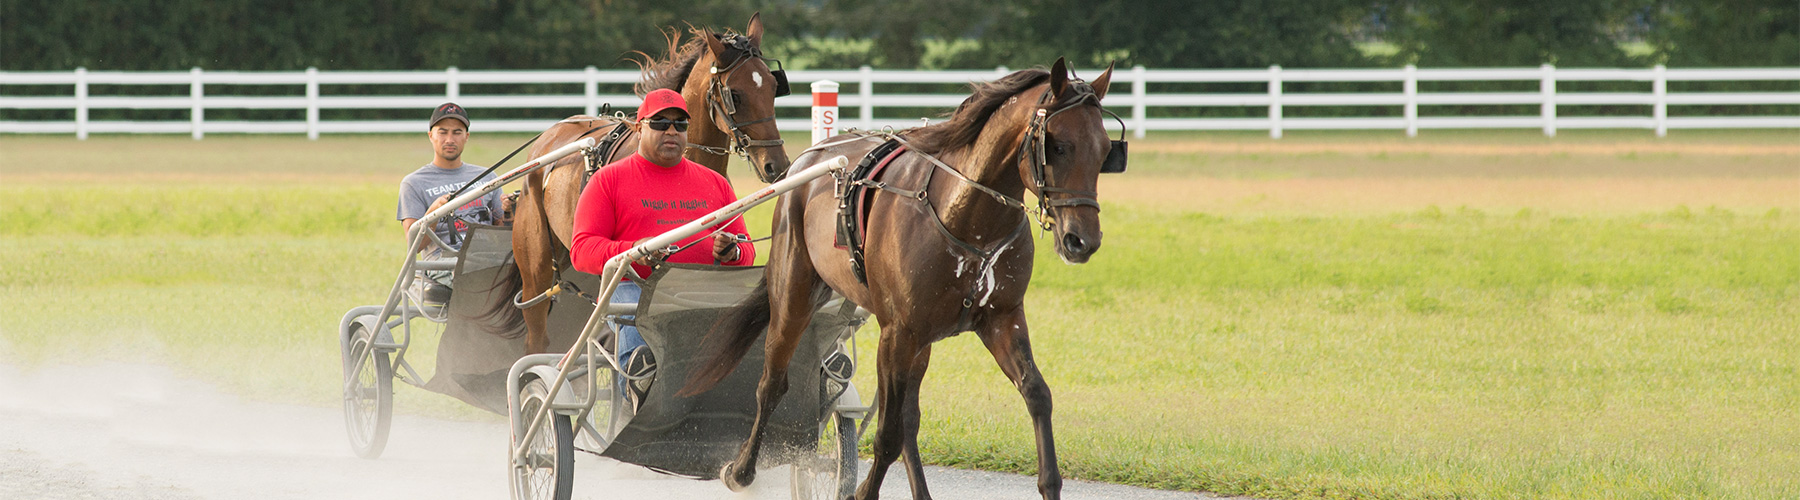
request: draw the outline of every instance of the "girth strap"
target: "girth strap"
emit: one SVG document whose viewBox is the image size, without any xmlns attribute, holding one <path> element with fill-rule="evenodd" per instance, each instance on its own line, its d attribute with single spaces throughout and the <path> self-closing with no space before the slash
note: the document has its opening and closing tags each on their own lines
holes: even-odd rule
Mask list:
<svg viewBox="0 0 1800 500">
<path fill-rule="evenodd" d="M 880 168 L 904 150 L 898 141 L 889 140 L 870 150 L 859 162 L 856 167 L 840 180 L 837 187 L 839 204 L 839 214 L 837 228 L 837 243 L 843 246 L 849 254 L 853 273 L 860 283 L 867 284 L 864 260 L 864 242 L 866 236 L 863 232 L 869 214 L 864 202 L 869 196 L 865 194 L 869 188 L 886 189 L 885 184 L 876 181 L 880 174 Z"/>
</svg>

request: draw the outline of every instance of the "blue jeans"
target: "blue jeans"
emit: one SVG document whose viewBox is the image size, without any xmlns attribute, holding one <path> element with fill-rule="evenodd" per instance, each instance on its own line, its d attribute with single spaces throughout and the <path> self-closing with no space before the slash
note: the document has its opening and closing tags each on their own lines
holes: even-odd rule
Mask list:
<svg viewBox="0 0 1800 500">
<path fill-rule="evenodd" d="M 635 350 L 646 345 L 636 326 L 622 326 L 614 324 L 619 333 L 616 345 L 620 368 L 624 368 Z M 612 296 L 610 302 L 615 303 L 635 303 L 639 301 L 642 292 L 640 287 L 636 283 L 624 282 L 617 287 Z M 622 315 L 621 318 L 628 319 L 636 318 L 634 315 Z"/>
<path fill-rule="evenodd" d="M 618 333 L 615 346 L 621 375 L 615 378 L 615 394 L 624 394 L 627 389 L 627 380 L 622 374 L 636 350 L 646 345 L 636 326 L 613 324 Z M 627 281 L 619 284 L 612 296 L 610 302 L 615 303 L 635 303 L 639 301 L 642 292 L 640 286 L 635 283 Z M 621 318 L 630 319 L 636 315 L 622 315 Z"/>
</svg>

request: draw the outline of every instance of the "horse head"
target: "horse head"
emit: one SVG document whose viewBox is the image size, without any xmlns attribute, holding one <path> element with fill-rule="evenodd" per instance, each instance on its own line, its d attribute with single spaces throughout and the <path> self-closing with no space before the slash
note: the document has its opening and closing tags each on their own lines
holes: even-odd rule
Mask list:
<svg viewBox="0 0 1800 500">
<path fill-rule="evenodd" d="M 1101 245 L 1102 234 L 1098 216 L 1097 183 L 1099 173 L 1123 170 L 1124 141 L 1109 141 L 1100 103 L 1107 92 L 1113 70 L 1111 66 L 1091 83 L 1070 77 L 1065 59 L 1059 58 L 1050 71 L 1050 80 L 1036 107 L 1027 109 L 1032 114 L 1019 150 L 1019 173 L 1025 185 L 1037 195 L 1045 229 L 1053 232 L 1056 253 L 1068 264 L 1085 263 Z"/>
<path fill-rule="evenodd" d="M 775 120 L 774 99 L 788 94 L 790 90 L 785 71 L 780 68 L 780 61 L 765 57 L 760 48 L 764 29 L 758 13 L 750 19 L 745 34 L 704 32 L 702 36 L 710 55 L 694 66 L 695 75 L 705 78 L 707 112 L 717 131 L 731 138 L 731 148 L 747 159 L 760 179 L 772 183 L 785 173 L 790 165 Z M 770 70 L 769 62 L 775 63 L 777 69 Z"/>
</svg>

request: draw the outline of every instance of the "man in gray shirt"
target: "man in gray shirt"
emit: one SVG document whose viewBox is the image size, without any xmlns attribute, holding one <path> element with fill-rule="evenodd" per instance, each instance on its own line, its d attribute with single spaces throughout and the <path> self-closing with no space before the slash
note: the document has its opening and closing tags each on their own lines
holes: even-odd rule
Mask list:
<svg viewBox="0 0 1800 500">
<path fill-rule="evenodd" d="M 491 180 L 495 177 L 490 174 L 478 181 L 474 178 L 484 171 L 485 167 L 464 162 L 460 159 L 468 140 L 469 121 L 465 109 L 454 103 L 445 103 L 436 108 L 430 120 L 428 136 L 434 155 L 432 162 L 407 175 L 401 182 L 397 207 L 397 220 L 402 222 L 403 232 L 409 231 L 418 219 L 449 201 L 449 197 L 466 183 Z M 510 207 L 503 207 L 500 193 L 495 191 L 456 209 L 453 214 L 432 228 L 439 238 L 455 248 L 460 248 L 468 223 L 499 225 L 510 223 Z M 434 282 L 425 294 L 426 302 L 447 302 L 449 279 L 447 271 L 427 272 L 425 277 Z M 440 254 L 435 246 L 427 244 L 429 258 Z"/>
</svg>

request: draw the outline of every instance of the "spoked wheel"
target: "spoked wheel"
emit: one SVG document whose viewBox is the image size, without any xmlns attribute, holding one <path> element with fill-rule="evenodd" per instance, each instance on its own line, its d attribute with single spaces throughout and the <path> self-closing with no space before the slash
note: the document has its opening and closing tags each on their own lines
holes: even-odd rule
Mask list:
<svg viewBox="0 0 1800 500">
<path fill-rule="evenodd" d="M 630 413 L 623 408 L 626 402 L 622 394 L 616 394 L 617 374 L 608 368 L 596 368 L 596 372 L 590 375 L 598 378 L 593 382 L 596 389 L 594 403 L 589 412 L 585 423 L 586 427 L 582 432 L 578 432 L 576 438 L 584 449 L 597 453 L 604 451 L 629 420 Z M 579 378 L 580 385 L 586 385 L 588 381 Z"/>
<path fill-rule="evenodd" d="M 793 466 L 792 497 L 796 500 L 839 500 L 847 498 L 854 493 L 857 468 L 856 431 L 854 420 L 836 412 L 832 413 L 820 423 L 820 433 L 816 448 L 811 454 L 799 457 Z"/>
<path fill-rule="evenodd" d="M 371 344 L 374 335 L 362 325 L 353 326 L 348 356 L 345 356 L 344 411 L 346 426 L 351 447 L 359 457 L 372 459 L 381 456 L 388 438 L 392 411 L 392 387 L 393 371 L 388 354 L 374 349 Z"/>
<path fill-rule="evenodd" d="M 512 483 L 513 499 L 539 499 L 568 500 L 572 494 L 574 438 L 570 418 L 551 412 L 534 434 L 522 463 L 513 463 Z M 519 399 L 523 417 L 528 421 L 551 400 L 548 383 L 540 379 L 534 379 L 520 390 Z"/>
</svg>

